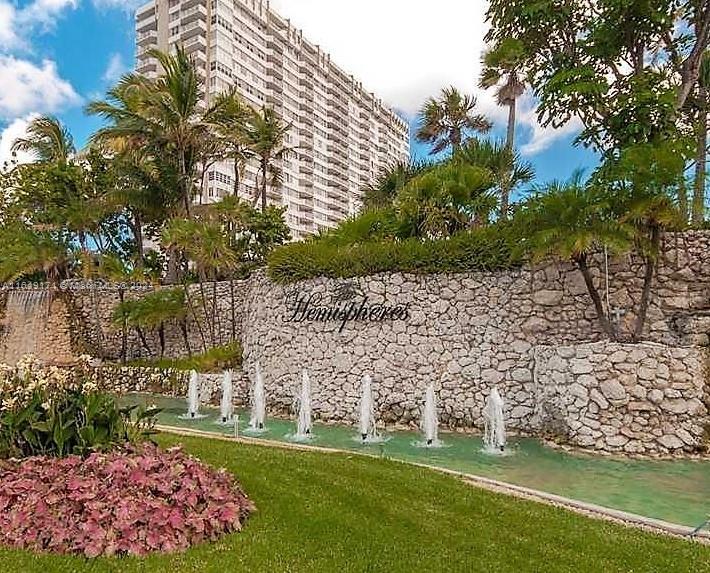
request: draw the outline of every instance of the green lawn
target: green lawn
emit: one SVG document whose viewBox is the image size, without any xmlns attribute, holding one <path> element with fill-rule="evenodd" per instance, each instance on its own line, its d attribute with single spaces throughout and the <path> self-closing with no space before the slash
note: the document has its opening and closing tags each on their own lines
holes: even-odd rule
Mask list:
<svg viewBox="0 0 710 573">
<path fill-rule="evenodd" d="M 183 554 L 150 557 L 146 559 L 107 559 L 89 560 L 57 556 L 39 556 L 17 551 L 0 551 L 0 572 L 100 571 L 131 572 L 254 572 L 321 571 L 330 573 L 415 571 L 504 573 L 553 572 L 637 573 L 710 572 L 710 547 L 657 536 L 576 515 L 566 511 L 473 488 L 452 477 L 390 461 L 343 455 L 314 453 L 234 444 L 215 440 L 162 436 L 158 439 L 165 446 L 182 441 L 187 450 L 213 466 L 225 466 L 237 476 L 258 507 L 244 531 L 213 544 L 196 547 Z"/>
</svg>

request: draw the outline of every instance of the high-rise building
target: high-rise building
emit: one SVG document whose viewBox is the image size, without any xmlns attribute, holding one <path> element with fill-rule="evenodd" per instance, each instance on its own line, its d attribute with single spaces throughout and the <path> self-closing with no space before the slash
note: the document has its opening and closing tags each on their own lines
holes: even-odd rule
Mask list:
<svg viewBox="0 0 710 573">
<path fill-rule="evenodd" d="M 191 55 L 205 81 L 205 104 L 216 94 L 234 86 L 251 106 L 272 106 L 285 122 L 293 124 L 285 144 L 297 151 L 279 165 L 283 174 L 282 187 L 269 189 L 268 199 L 270 203 L 287 207 L 286 219 L 296 238 L 333 226 L 360 208 L 363 187 L 374 179 L 380 170 L 394 162 L 409 159 L 409 126 L 359 81 L 336 66 L 329 55 L 303 37 L 303 33 L 273 11 L 266 0 L 154 0 L 136 12 L 137 50 L 137 71 L 153 77 L 160 73 L 157 61 L 146 53 L 154 47 L 167 52 L 180 45 Z M 214 165 L 207 174 L 201 200 L 208 203 L 234 191 L 234 170 L 229 163 Z M 246 200 L 256 197 L 256 166 L 249 166 L 238 193 Z"/>
</svg>

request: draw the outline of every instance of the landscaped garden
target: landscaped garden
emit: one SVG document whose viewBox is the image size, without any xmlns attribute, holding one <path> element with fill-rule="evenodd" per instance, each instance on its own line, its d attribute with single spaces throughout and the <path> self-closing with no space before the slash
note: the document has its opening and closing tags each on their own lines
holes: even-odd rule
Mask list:
<svg viewBox="0 0 710 573">
<path fill-rule="evenodd" d="M 178 554 L 119 559 L 99 558 L 95 560 L 57 556 L 44 556 L 9 550 L 0 551 L 0 567 L 9 571 L 166 571 L 362 571 L 367 570 L 406 571 L 429 569 L 452 571 L 586 571 L 698 572 L 707 570 L 710 560 L 709 548 L 591 519 L 555 508 L 484 491 L 426 469 L 413 468 L 399 463 L 353 456 L 303 452 L 232 444 L 213 440 L 160 435 L 157 440 L 165 448 L 182 442 L 186 452 L 215 467 L 224 467 L 237 476 L 257 508 L 241 532 Z"/>
<path fill-rule="evenodd" d="M 271 107 L 251 108 L 234 89 L 201 106 L 202 75 L 186 51 L 152 52 L 163 68 L 157 79 L 129 73 L 86 109 L 105 123 L 78 151 L 67 128 L 54 117 L 35 117 L 13 149 L 33 154 L 35 162 L 5 166 L 0 172 L 0 313 L 0 374 L 0 571 L 409 571 L 710 572 L 707 526 L 710 492 L 709 292 L 706 169 L 710 76 L 710 3 L 575 3 L 490 1 L 481 89 L 493 89 L 509 116 L 505 141 L 485 139 L 493 126 L 473 97 L 448 87 L 422 105 L 415 137 L 432 151 L 427 159 L 392 165 L 352 197 L 357 213 L 294 243 L 286 220 L 288 197 L 280 194 L 284 161 L 308 162 L 289 144 L 291 126 Z M 516 148 L 516 109 L 525 92 L 535 95 L 542 128 L 580 122 L 576 143 L 594 149 L 600 162 L 590 174 L 571 170 L 567 181 L 541 181 Z M 505 482 L 583 505 L 597 517 L 620 509 L 649 527 L 686 536 L 685 540 L 492 491 L 419 464 Z M 234 191 L 226 197 L 204 197 L 208 167 L 218 161 L 234 166 Z M 157 431 L 158 424 L 213 434 L 183 437 Z M 225 438 L 245 431 L 272 443 L 241 444 Z"/>
</svg>

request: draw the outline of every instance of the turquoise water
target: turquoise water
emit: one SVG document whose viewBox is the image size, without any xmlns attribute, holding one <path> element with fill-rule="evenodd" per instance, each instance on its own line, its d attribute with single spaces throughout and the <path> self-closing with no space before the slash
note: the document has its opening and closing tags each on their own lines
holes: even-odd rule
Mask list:
<svg viewBox="0 0 710 573">
<path fill-rule="evenodd" d="M 312 445 L 365 452 L 399 460 L 423 463 L 494 479 L 608 507 L 688 526 L 698 526 L 710 515 L 710 460 L 642 460 L 611 458 L 564 452 L 547 447 L 537 440 L 526 438 L 510 438 L 508 456 L 493 456 L 483 453 L 480 437 L 442 432 L 440 436 L 445 448 L 418 448 L 421 438 L 416 432 L 387 432 L 387 441 L 381 444 L 362 445 L 357 438 L 355 428 L 314 424 Z M 202 407 L 202 412 L 209 415 L 204 419 L 192 421 L 178 418 L 186 412 L 185 400 L 135 394 L 122 398 L 126 403 L 147 405 L 154 404 L 163 409 L 159 417 L 159 424 L 232 435 L 235 429 L 217 425 L 218 409 Z M 288 442 L 287 435 L 294 432 L 294 421 L 268 419 L 266 433 L 257 437 L 278 442 Z M 246 434 L 248 415 L 240 411 L 240 433 Z"/>
</svg>

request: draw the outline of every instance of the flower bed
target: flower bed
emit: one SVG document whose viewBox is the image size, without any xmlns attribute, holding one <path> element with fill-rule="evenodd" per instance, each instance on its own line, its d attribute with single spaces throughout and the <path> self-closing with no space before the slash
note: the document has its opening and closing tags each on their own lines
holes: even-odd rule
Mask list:
<svg viewBox="0 0 710 573">
<path fill-rule="evenodd" d="M 74 368 L 66 369 L 42 365 L 32 356 L 25 356 L 15 368 L 0 364 L 0 458 L 17 458 L 44 455 L 62 456 L 70 454 L 86 455 L 96 451 L 109 451 L 126 443 L 137 444 L 153 435 L 156 410 L 136 408 L 119 408 L 113 396 L 100 389 L 101 382 L 95 369 L 90 366 L 89 357 L 83 357 Z"/>
<path fill-rule="evenodd" d="M 163 452 L 151 444 L 139 448 L 107 454 L 95 453 L 83 458 L 76 456 L 61 458 L 33 457 L 18 461 L 0 461 L 0 545 L 46 552 L 82 554 L 88 557 L 119 555 L 141 555 L 155 551 L 167 552 L 182 550 L 194 544 L 215 539 L 224 534 L 240 530 L 245 519 L 254 507 L 230 474 L 223 470 L 217 471 L 175 448 Z"/>
</svg>

